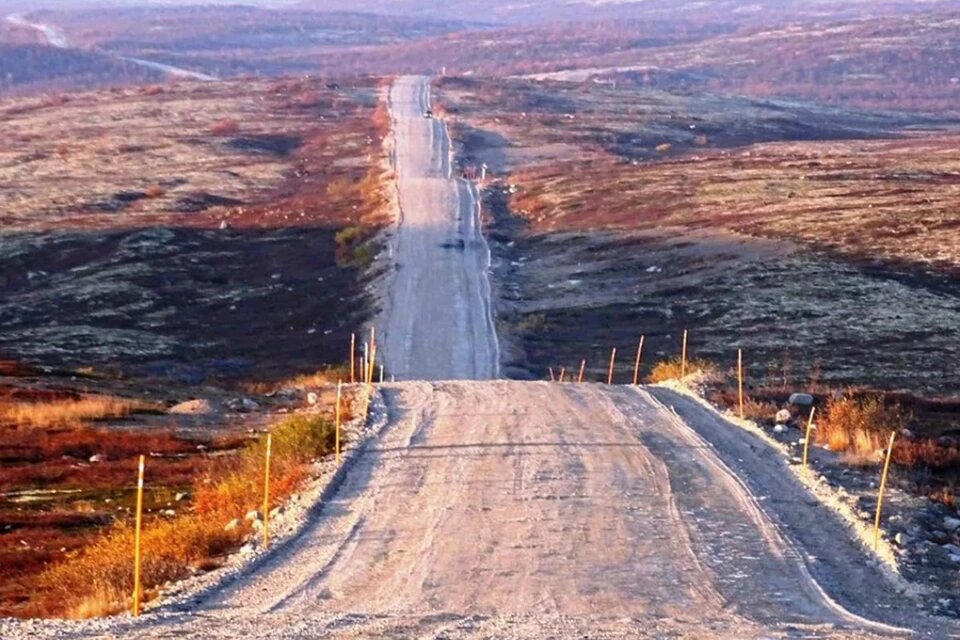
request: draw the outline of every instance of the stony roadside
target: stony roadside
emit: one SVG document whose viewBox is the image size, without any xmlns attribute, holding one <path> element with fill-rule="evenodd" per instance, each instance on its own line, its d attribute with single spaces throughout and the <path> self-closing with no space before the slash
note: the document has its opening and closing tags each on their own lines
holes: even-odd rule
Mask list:
<svg viewBox="0 0 960 640">
<path fill-rule="evenodd" d="M 911 492 L 911 480 L 892 471 L 883 499 L 879 547 L 876 553 L 879 562 L 886 564 L 890 571 L 907 583 L 909 590 L 924 596 L 919 602 L 932 614 L 960 618 L 960 599 L 957 595 L 957 587 L 960 582 L 960 511 Z M 809 471 L 802 468 L 805 422 L 795 407 L 780 417 L 761 421 L 740 420 L 733 412 L 711 405 L 734 424 L 759 434 L 777 445 L 789 459 L 792 467 L 818 497 L 826 502 L 849 522 L 852 534 L 871 550 L 881 470 L 879 460 L 874 464 L 855 466 L 845 463 L 841 454 L 824 447 L 811 444 L 808 454 Z M 706 404 L 707 382 L 694 376 L 681 383 L 677 381 L 665 384 L 670 388 L 692 396 Z M 898 437 L 910 437 L 909 431 Z"/>
</svg>

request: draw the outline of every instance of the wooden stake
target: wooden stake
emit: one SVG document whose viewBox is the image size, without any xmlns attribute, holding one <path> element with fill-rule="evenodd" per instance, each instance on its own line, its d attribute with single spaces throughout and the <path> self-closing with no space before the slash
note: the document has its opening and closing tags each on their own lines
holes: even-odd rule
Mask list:
<svg viewBox="0 0 960 640">
<path fill-rule="evenodd" d="M 565 377 L 565 368 L 561 368 L 561 369 L 559 377 L 559 382 L 563 384 Z"/>
<path fill-rule="evenodd" d="M 874 534 L 874 551 L 878 549 L 880 530 L 880 524 L 882 504 L 891 459 L 896 432 L 891 433 L 882 474 L 881 482 L 878 494 L 878 500 L 875 519 Z"/>
<path fill-rule="evenodd" d="M 350 380 L 351 384 L 355 383 L 355 375 L 356 353 L 356 333 L 352 333 L 350 343 Z"/>
<path fill-rule="evenodd" d="M 608 373 L 607 385 L 613 384 L 614 370 L 617 349 L 613 348 L 611 354 Z"/>
<path fill-rule="evenodd" d="M 805 434 L 803 455 L 802 460 L 802 464 L 806 469 L 808 462 L 808 452 L 810 439 L 813 423 L 816 408 L 812 406 L 808 421 Z"/>
<path fill-rule="evenodd" d="M 379 367 L 379 380 L 380 384 L 384 384 L 384 366 L 382 363 Z"/>
<path fill-rule="evenodd" d="M 338 381 L 336 394 L 335 415 L 335 462 L 338 467 L 340 463 L 340 432 L 342 411 L 341 407 L 342 389 L 342 381 Z"/>
<path fill-rule="evenodd" d="M 584 378 L 586 360 L 585 359 L 581 361 L 578 378 L 578 383 L 582 383 Z"/>
<path fill-rule="evenodd" d="M 633 378 L 633 385 L 637 386 L 639 382 L 639 371 L 641 360 L 645 336 L 641 336 L 638 347 L 635 363 Z"/>
<path fill-rule="evenodd" d="M 687 347 L 688 331 L 685 329 L 683 333 L 682 345 L 681 366 L 681 380 L 685 378 L 687 355 Z"/>
<path fill-rule="evenodd" d="M 549 374 L 550 378 L 550 381 L 553 382 L 555 381 L 555 377 L 553 368 L 552 367 L 548 367 Z"/>
<path fill-rule="evenodd" d="M 745 419 L 744 404 L 744 391 L 743 393 L 744 385 L 743 368 L 742 353 L 742 349 L 738 349 L 738 384 L 739 406 L 739 416 L 741 420 Z M 811 421 L 812 419 L 812 412 L 811 414 Z"/>
<path fill-rule="evenodd" d="M 142 590 L 141 583 L 141 534 L 142 526 L 143 494 L 145 455 L 140 455 L 138 469 L 136 507 L 135 526 L 134 557 L 134 583 L 132 613 L 134 617 L 139 616 L 141 607 Z"/>
<path fill-rule="evenodd" d="M 266 549 L 269 545 L 269 502 L 270 495 L 269 491 L 270 471 L 272 440 L 272 434 L 268 433 L 266 441 L 265 463 L 264 484 L 263 509 L 263 545 Z"/>
</svg>

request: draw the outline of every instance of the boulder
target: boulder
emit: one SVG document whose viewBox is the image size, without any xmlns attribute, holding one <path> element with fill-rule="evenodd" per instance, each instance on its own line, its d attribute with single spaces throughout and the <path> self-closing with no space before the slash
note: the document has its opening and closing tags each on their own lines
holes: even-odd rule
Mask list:
<svg viewBox="0 0 960 640">
<path fill-rule="evenodd" d="M 168 414 L 179 415 L 208 415 L 214 413 L 213 405 L 207 399 L 194 399 L 177 404 L 168 410 Z"/>
<path fill-rule="evenodd" d="M 316 405 L 319 400 L 318 395 L 314 392 L 309 392 L 307 395 L 307 403 L 312 406 Z"/>
<path fill-rule="evenodd" d="M 787 424 L 791 420 L 792 416 L 789 410 L 785 409 L 781 409 L 776 413 L 775 418 L 775 422 L 778 424 Z"/>
<path fill-rule="evenodd" d="M 814 399 L 812 395 L 805 393 L 792 393 L 788 400 L 789 404 L 800 407 L 810 407 L 814 404 Z"/>
<path fill-rule="evenodd" d="M 952 517 L 946 517 L 943 521 L 944 528 L 948 531 L 955 531 L 960 528 L 960 519 Z"/>
<path fill-rule="evenodd" d="M 257 510 L 250 510 L 245 516 L 245 520 L 252 522 L 261 520 L 261 513 Z"/>
</svg>

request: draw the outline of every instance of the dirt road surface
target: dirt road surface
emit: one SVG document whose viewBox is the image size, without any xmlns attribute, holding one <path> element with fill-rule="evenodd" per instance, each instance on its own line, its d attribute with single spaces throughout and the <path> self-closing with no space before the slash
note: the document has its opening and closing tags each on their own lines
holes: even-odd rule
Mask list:
<svg viewBox="0 0 960 640">
<path fill-rule="evenodd" d="M 395 162 L 401 219 L 390 247 L 396 266 L 383 312 L 377 324 L 382 333 L 381 343 L 387 370 L 399 380 L 424 379 L 486 379 L 498 377 L 499 355 L 490 306 L 489 263 L 491 254 L 480 229 L 477 194 L 473 185 L 452 175 L 449 138 L 442 120 L 425 117 L 430 107 L 430 83 L 427 77 L 403 77 L 395 83 L 390 93 L 390 107 L 394 122 Z"/>
<path fill-rule="evenodd" d="M 690 401 L 661 389 L 499 381 L 495 382 L 409 382 L 382 388 L 390 417 L 381 433 L 352 464 L 332 500 L 320 507 L 301 536 L 285 544 L 245 576 L 186 611 L 169 611 L 113 626 L 105 637 L 144 638 L 328 637 L 445 638 L 869 638 L 903 635 L 850 613 L 842 604 L 873 620 L 918 628 L 925 637 L 948 637 L 949 629 L 920 622 L 911 604 L 889 588 L 833 516 L 813 500 L 765 445 Z M 750 468 L 750 483 L 744 483 L 732 469 Z M 801 539 L 782 532 L 803 525 Z M 758 493 L 756 487 L 771 487 L 777 494 Z"/>
</svg>

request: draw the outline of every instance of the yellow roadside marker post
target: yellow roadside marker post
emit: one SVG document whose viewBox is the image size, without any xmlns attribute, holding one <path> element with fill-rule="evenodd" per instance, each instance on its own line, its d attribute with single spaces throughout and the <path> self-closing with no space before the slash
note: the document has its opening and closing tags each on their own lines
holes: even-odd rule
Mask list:
<svg viewBox="0 0 960 640">
<path fill-rule="evenodd" d="M 611 355 L 608 372 L 608 376 L 607 383 L 609 385 L 613 384 L 614 370 L 617 349 L 614 347 L 612 350 Z"/>
<path fill-rule="evenodd" d="M 639 382 L 639 371 L 641 360 L 645 336 L 641 335 L 639 342 L 636 356 L 633 377 L 633 385 L 637 386 Z"/>
<path fill-rule="evenodd" d="M 134 551 L 134 580 L 132 614 L 134 617 L 139 616 L 141 607 L 142 590 L 141 585 L 141 533 L 142 527 L 143 493 L 145 459 L 145 455 L 140 455 L 139 460 L 138 471 L 136 505 Z"/>
<path fill-rule="evenodd" d="M 352 333 L 350 343 L 350 380 L 351 384 L 355 383 L 356 350 L 356 333 Z"/>
<path fill-rule="evenodd" d="M 745 417 L 744 406 L 744 383 L 743 370 L 742 349 L 738 349 L 738 385 L 739 407 L 739 416 L 742 421 Z M 811 418 L 812 420 L 812 413 Z"/>
<path fill-rule="evenodd" d="M 268 433 L 266 441 L 265 462 L 264 485 L 263 510 L 263 545 L 265 549 L 269 546 L 269 494 L 270 469 L 272 440 L 272 434 Z"/>
<path fill-rule="evenodd" d="M 586 360 L 585 359 L 581 361 L 578 378 L 578 383 L 582 383 L 584 378 Z"/>
<path fill-rule="evenodd" d="M 879 545 L 880 525 L 882 502 L 890 465 L 896 432 L 894 430 L 891 434 L 886 454 L 885 462 L 883 468 L 880 487 L 879 488 L 874 530 L 874 551 L 876 551 Z"/>
<path fill-rule="evenodd" d="M 338 467 L 340 463 L 340 437 L 341 415 L 342 382 L 343 381 L 338 381 L 336 395 L 335 418 L 335 462 Z"/>
<path fill-rule="evenodd" d="M 685 376 L 686 372 L 687 354 L 687 349 L 688 331 L 685 329 L 683 332 L 682 344 L 681 365 L 681 381 Z"/>
<path fill-rule="evenodd" d="M 816 408 L 812 406 L 805 433 L 804 446 L 802 462 L 803 467 L 806 468 L 808 464 L 808 452 L 811 434 L 814 422 L 814 417 Z"/>
<path fill-rule="evenodd" d="M 558 382 L 563 383 L 565 379 L 565 375 L 566 371 L 564 366 L 560 372 Z"/>
</svg>

